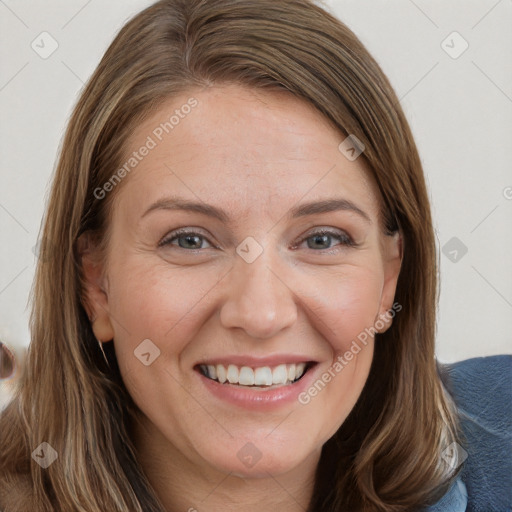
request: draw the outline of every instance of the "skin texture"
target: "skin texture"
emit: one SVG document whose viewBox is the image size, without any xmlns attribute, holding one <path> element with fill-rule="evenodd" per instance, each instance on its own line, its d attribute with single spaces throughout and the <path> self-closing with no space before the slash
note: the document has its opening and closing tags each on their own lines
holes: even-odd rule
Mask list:
<svg viewBox="0 0 512 512">
<path fill-rule="evenodd" d="M 311 494 L 322 445 L 335 433 L 356 403 L 368 376 L 373 354 L 373 338 L 322 391 L 306 405 L 296 402 L 272 411 L 244 410 L 211 396 L 192 367 L 203 359 L 230 354 L 262 356 L 278 353 L 306 354 L 318 363 L 314 370 L 319 378 L 350 346 L 353 340 L 392 307 L 401 259 L 401 239 L 382 234 L 379 191 L 362 157 L 350 162 L 337 148 L 344 137 L 314 108 L 288 93 L 258 91 L 231 85 L 191 91 L 166 102 L 134 131 L 126 149 L 127 157 L 145 143 L 156 127 L 193 96 L 199 102 L 124 179 L 114 203 L 107 263 L 95 265 L 93 248 L 84 252 L 83 264 L 87 277 L 87 296 L 95 335 L 101 342 L 113 341 L 125 385 L 142 413 L 134 437 L 143 467 L 167 511 L 270 510 L 277 505 L 288 512 L 305 510 Z M 142 216 L 153 202 L 171 194 L 225 208 L 230 218 L 228 224 L 196 212 L 159 209 Z M 369 216 L 371 223 L 352 211 L 338 211 L 291 219 L 287 212 L 298 204 L 335 197 L 349 199 Z M 237 254 L 236 247 L 249 235 L 261 245 L 263 253 L 250 264 Z M 144 339 L 149 339 L 162 351 L 150 366 L 144 366 L 133 352 Z M 257 447 L 262 457 L 253 467 L 245 467 L 236 454 L 249 441 Z M 347 246 L 334 236 L 316 242 L 313 233 L 323 227 L 351 237 L 358 246 Z M 169 245 L 158 247 L 159 242 L 184 226 L 202 237 L 198 239 L 175 238 Z"/>
</svg>

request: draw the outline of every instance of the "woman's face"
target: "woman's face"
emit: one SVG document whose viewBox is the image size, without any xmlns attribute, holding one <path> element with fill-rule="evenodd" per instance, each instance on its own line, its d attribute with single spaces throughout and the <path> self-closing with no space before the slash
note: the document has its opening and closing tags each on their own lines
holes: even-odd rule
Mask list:
<svg viewBox="0 0 512 512">
<path fill-rule="evenodd" d="M 374 340 L 366 329 L 383 324 L 378 321 L 392 306 L 400 262 L 400 239 L 381 234 L 378 190 L 363 160 L 337 148 L 344 138 L 316 110 L 288 93 L 262 92 L 231 85 L 192 91 L 167 102 L 133 132 L 126 149 L 127 174 L 119 188 L 114 204 L 105 281 L 100 281 L 90 266 L 87 294 L 96 319 L 96 336 L 104 341 L 112 339 L 125 385 L 142 413 L 150 441 L 161 447 L 160 457 L 178 453 L 188 465 L 248 476 L 284 473 L 318 457 L 323 444 L 336 432 L 355 404 L 366 381 L 372 360 Z"/>
</svg>

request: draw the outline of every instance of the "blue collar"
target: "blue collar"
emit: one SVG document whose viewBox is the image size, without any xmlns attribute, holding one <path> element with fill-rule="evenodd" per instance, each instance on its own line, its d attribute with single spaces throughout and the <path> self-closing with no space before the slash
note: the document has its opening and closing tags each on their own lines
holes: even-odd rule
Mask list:
<svg viewBox="0 0 512 512">
<path fill-rule="evenodd" d="M 454 482 L 447 493 L 435 504 L 425 509 L 424 512 L 465 512 L 468 501 L 467 490 L 465 484 L 459 476 Z"/>
</svg>

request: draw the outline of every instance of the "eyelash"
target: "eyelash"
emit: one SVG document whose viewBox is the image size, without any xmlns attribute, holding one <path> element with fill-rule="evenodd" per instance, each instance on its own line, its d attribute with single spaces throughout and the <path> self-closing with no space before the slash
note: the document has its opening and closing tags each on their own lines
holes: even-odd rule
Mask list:
<svg viewBox="0 0 512 512">
<path fill-rule="evenodd" d="M 356 247 L 357 245 L 348 234 L 328 229 L 320 229 L 311 233 L 307 236 L 300 240 L 299 244 L 293 246 L 294 249 L 307 240 L 316 236 L 328 235 L 339 240 L 341 246 L 350 247 Z M 171 233 L 162 240 L 158 245 L 160 247 L 172 245 L 171 242 L 183 236 L 197 236 L 207 241 L 211 245 L 215 247 L 205 236 L 197 232 L 185 229 L 181 229 Z M 330 254 L 337 252 L 336 249 L 329 248 L 319 250 L 311 249 L 312 251 Z M 177 246 L 177 248 L 187 251 L 199 251 L 202 249 L 187 249 Z"/>
<path fill-rule="evenodd" d="M 341 231 L 337 231 L 329 229 L 324 228 L 310 233 L 305 237 L 300 240 L 299 245 L 301 244 L 310 238 L 317 236 L 327 235 L 340 241 L 340 246 L 351 247 L 356 247 L 357 245 L 351 237 L 347 234 Z M 310 249 L 315 252 L 320 252 L 330 254 L 338 252 L 335 248 L 330 248 L 328 249 L 322 249 L 317 251 L 313 249 Z M 293 248 L 295 249 L 298 245 L 294 245 Z"/>
</svg>

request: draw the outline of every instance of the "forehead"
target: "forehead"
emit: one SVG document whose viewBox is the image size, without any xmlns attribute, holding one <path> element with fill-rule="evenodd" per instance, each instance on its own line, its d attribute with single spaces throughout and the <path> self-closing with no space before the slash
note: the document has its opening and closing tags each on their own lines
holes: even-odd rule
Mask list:
<svg viewBox="0 0 512 512">
<path fill-rule="evenodd" d="M 348 160 L 337 148 L 346 137 L 311 105 L 286 92 L 268 92 L 235 86 L 223 86 L 189 92 L 167 100 L 141 124 L 135 128 L 125 147 L 125 162 L 146 145 L 152 149 L 143 151 L 145 156 L 137 155 L 137 164 L 125 179 L 120 194 L 121 207 L 139 210 L 166 193 L 202 200 L 226 208 L 232 206 L 240 217 L 278 210 L 302 200 L 306 202 L 335 195 L 357 200 L 372 217 L 379 217 L 379 195 L 377 186 L 364 159 Z"/>
</svg>

